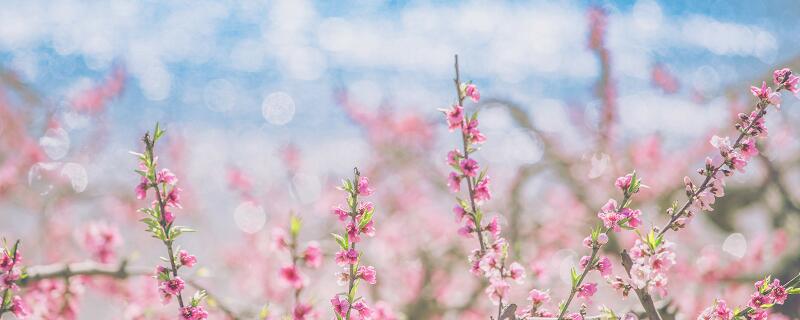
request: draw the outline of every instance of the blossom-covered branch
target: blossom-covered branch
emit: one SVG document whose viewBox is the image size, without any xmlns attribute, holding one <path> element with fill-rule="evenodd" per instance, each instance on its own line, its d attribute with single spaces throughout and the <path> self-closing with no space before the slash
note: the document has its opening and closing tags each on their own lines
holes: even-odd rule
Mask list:
<svg viewBox="0 0 800 320">
<path fill-rule="evenodd" d="M 641 224 L 640 216 L 641 210 L 630 208 L 632 196 L 638 192 L 641 186 L 641 182 L 635 172 L 616 179 L 615 185 L 623 194 L 623 198 L 619 205 L 615 199 L 609 199 L 597 214 L 604 224 L 593 229 L 590 235 L 583 240 L 584 246 L 592 249 L 591 255 L 580 258 L 580 264 L 583 269 L 579 274 L 573 267 L 571 271 L 572 284 L 569 296 L 560 308 L 558 318 L 562 320 L 565 316 L 571 319 L 581 319 L 586 315 L 581 313 L 574 313 L 566 315 L 570 304 L 575 296 L 587 299 L 594 295 L 597 290 L 597 283 L 583 283 L 590 270 L 598 270 L 602 276 L 609 277 L 612 272 L 611 260 L 607 257 L 599 257 L 599 252 L 602 246 L 608 243 L 608 231 L 620 232 L 622 228 L 629 229 L 634 229 Z"/>
<path fill-rule="evenodd" d="M 344 267 L 343 271 L 338 274 L 338 284 L 347 287 L 347 291 L 335 294 L 331 301 L 334 312 L 338 320 L 363 319 L 369 319 L 373 312 L 364 299 L 356 296 L 358 287 L 361 280 L 373 285 L 377 282 L 375 268 L 371 266 L 361 265 L 361 255 L 355 246 L 361 241 L 362 236 L 374 237 L 375 231 L 373 218 L 374 210 L 374 205 L 367 201 L 359 201 L 359 196 L 367 197 L 374 192 L 370 187 L 368 178 L 361 176 L 358 169 L 354 168 L 354 180 L 344 179 L 341 189 L 347 193 L 347 210 L 337 206 L 332 211 L 345 226 L 345 231 L 342 235 L 332 234 L 341 250 L 335 254 L 335 260 L 338 265 Z"/>
<path fill-rule="evenodd" d="M 180 267 L 192 267 L 197 261 L 196 257 L 183 250 L 175 251 L 174 242 L 182 233 L 195 231 L 186 227 L 174 225 L 174 214 L 171 210 L 183 208 L 180 199 L 181 188 L 177 187 L 178 178 L 168 169 L 157 170 L 157 158 L 154 154 L 155 145 L 165 132 L 157 123 L 152 138 L 149 132 L 144 135 L 143 140 L 145 147 L 144 153 L 134 153 L 140 161 L 137 173 L 142 177 L 136 188 L 137 198 L 141 200 L 146 198 L 148 189 L 154 189 L 155 199 L 150 207 L 139 209 L 146 216 L 140 220 L 147 225 L 147 231 L 151 233 L 154 238 L 161 240 L 167 249 L 168 257 L 162 259 L 169 262 L 169 267 L 158 265 L 154 276 L 159 280 L 159 289 L 163 304 L 169 303 L 173 296 L 177 297 L 181 319 L 193 320 L 206 319 L 208 314 L 203 307 L 198 304 L 206 297 L 205 291 L 198 291 L 191 299 L 189 305 L 184 305 L 182 293 L 186 282 L 177 274 Z"/>
<path fill-rule="evenodd" d="M 313 241 L 308 243 L 302 254 L 299 250 L 298 238 L 301 227 L 301 220 L 293 214 L 290 217 L 288 237 L 283 229 L 276 230 L 275 236 L 275 244 L 279 250 L 289 252 L 291 264 L 280 268 L 280 277 L 289 284 L 293 289 L 294 304 L 292 308 L 292 319 L 297 320 L 313 319 L 316 318 L 316 313 L 310 303 L 303 303 L 300 299 L 301 292 L 307 284 L 307 278 L 300 270 L 301 265 L 314 269 L 319 268 L 322 262 L 322 252 L 318 244 Z"/>
<path fill-rule="evenodd" d="M 734 309 L 730 309 L 725 301 L 720 299 L 716 300 L 714 305 L 704 310 L 702 314 L 698 317 L 698 320 L 765 320 L 769 318 L 769 314 L 768 310 L 775 306 L 784 304 L 790 295 L 800 294 L 800 273 L 783 285 L 779 279 L 773 279 L 769 276 L 754 283 L 755 291 L 752 295 L 748 303 L 745 307 L 738 307 Z"/>
<path fill-rule="evenodd" d="M 462 180 L 466 180 L 468 200 L 457 198 L 457 204 L 454 208 L 457 222 L 464 224 L 457 233 L 468 238 L 477 233 L 479 247 L 470 254 L 469 259 L 472 264 L 471 272 L 477 276 L 485 276 L 490 283 L 485 292 L 493 303 L 498 306 L 496 318 L 500 319 L 504 313 L 504 303 L 510 289 L 507 279 L 512 279 L 520 283 L 525 276 L 524 268 L 517 262 L 507 264 L 508 244 L 500 235 L 501 229 L 498 217 L 494 217 L 484 226 L 483 221 L 483 213 L 480 206 L 484 201 L 492 199 L 489 185 L 490 179 L 485 168 L 481 171 L 478 162 L 470 157 L 487 138 L 478 129 L 477 110 L 469 116 L 464 110 L 463 103 L 468 96 L 474 103 L 480 101 L 480 94 L 475 84 L 461 82 L 457 54 L 455 60 L 455 86 L 457 94 L 456 104 L 444 111 L 450 132 L 460 129 L 462 141 L 462 150 L 454 149 L 447 154 L 447 164 L 455 170 L 448 175 L 448 185 L 453 194 L 461 191 Z M 494 242 L 488 243 L 486 239 L 490 234 Z"/>
<path fill-rule="evenodd" d="M 20 287 L 25 287 L 42 280 L 51 279 L 63 279 L 75 277 L 107 277 L 122 280 L 140 276 L 152 276 L 152 270 L 148 268 L 131 266 L 128 263 L 125 259 L 117 265 L 102 264 L 92 261 L 29 266 L 26 270 L 26 277 L 20 279 L 18 283 Z M 232 308 L 226 304 L 193 279 L 187 279 L 185 284 L 199 291 L 205 291 L 209 300 L 214 300 L 217 308 L 221 311 L 229 318 L 235 320 L 239 318 Z"/>
<path fill-rule="evenodd" d="M 0 250 L 0 286 L 0 290 L 2 290 L 2 300 L 0 300 L 0 319 L 5 312 L 11 312 L 16 317 L 20 319 L 27 317 L 29 313 L 27 307 L 21 298 L 15 294 L 19 289 L 18 282 L 27 276 L 21 269 L 20 264 L 22 257 L 19 247 L 20 242 L 18 239 L 10 249 L 4 239 L 3 247 Z"/>
<path fill-rule="evenodd" d="M 785 89 L 795 94 L 799 91 L 798 86 L 800 78 L 793 74 L 790 69 L 785 68 L 773 71 L 773 81 L 776 86 L 774 90 L 763 81 L 761 87 L 751 87 L 751 92 L 758 100 L 754 109 L 748 114 L 740 113 L 738 116 L 740 121 L 735 124 L 735 128 L 739 131 L 739 135 L 731 145 L 729 137 L 720 137 L 715 135 L 709 142 L 720 151 L 721 161 L 707 157 L 704 168 L 699 169 L 698 172 L 705 177 L 702 183 L 697 187 L 688 176 L 684 178 L 684 182 L 688 198 L 679 210 L 675 205 L 667 210 L 671 218 L 664 227 L 660 229 L 658 235 L 662 236 L 670 229 L 677 230 L 685 226 L 689 219 L 696 213 L 700 211 L 711 211 L 716 198 L 724 196 L 724 178 L 733 175 L 735 171 L 743 172 L 745 167 L 752 157 L 758 154 L 755 138 L 766 136 L 767 130 L 764 117 L 770 105 L 774 105 L 776 109 L 780 109 L 781 99 L 780 91 Z"/>
<path fill-rule="evenodd" d="M 752 87 L 751 91 L 758 100 L 754 110 L 747 114 L 739 114 L 740 121 L 735 126 L 740 133 L 732 145 L 729 138 L 714 136 L 710 143 L 720 151 L 721 161 L 706 157 L 705 166 L 697 171 L 706 177 L 699 187 L 695 186 L 689 177 L 683 178 L 688 199 L 680 209 L 677 208 L 677 203 L 667 210 L 671 218 L 663 229 L 653 228 L 647 236 L 638 239 L 631 250 L 631 257 L 623 250 L 623 262 L 630 280 L 625 280 L 619 277 L 611 281 L 613 287 L 621 290 L 625 296 L 632 287 L 637 294 L 651 319 L 660 319 L 660 316 L 653 306 L 649 293 L 651 289 L 658 289 L 662 296 L 666 295 L 667 276 L 663 273 L 675 262 L 675 255 L 672 249 L 672 244 L 663 237 L 668 230 L 677 230 L 684 227 L 695 213 L 701 211 L 711 211 L 716 198 L 724 196 L 724 177 L 733 175 L 735 171 L 743 171 L 751 157 L 758 154 L 755 138 L 767 134 L 764 118 L 770 105 L 780 106 L 780 90 L 786 89 L 792 92 L 797 92 L 798 77 L 794 76 L 789 69 L 775 70 L 773 80 L 777 87 L 774 91 L 763 82 L 761 87 Z"/>
</svg>

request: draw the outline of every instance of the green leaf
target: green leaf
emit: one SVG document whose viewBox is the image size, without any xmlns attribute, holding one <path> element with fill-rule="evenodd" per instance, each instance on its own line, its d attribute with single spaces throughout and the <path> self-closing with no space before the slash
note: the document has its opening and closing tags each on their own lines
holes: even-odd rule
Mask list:
<svg viewBox="0 0 800 320">
<path fill-rule="evenodd" d="M 154 133 L 154 137 L 153 141 L 155 142 L 159 140 L 163 135 L 165 132 L 166 131 L 160 128 L 160 125 L 157 121 Z"/>
<path fill-rule="evenodd" d="M 267 318 L 270 315 L 269 308 L 268 304 L 265 304 L 261 309 L 259 312 L 259 316 L 258 314 L 259 319 L 263 320 Z"/>
<path fill-rule="evenodd" d="M 364 214 L 364 215 L 359 223 L 359 230 L 365 227 L 372 219 L 374 211 L 374 206 L 373 209 L 370 210 Z"/>
<path fill-rule="evenodd" d="M 292 236 L 293 237 L 297 237 L 300 231 L 301 225 L 301 221 L 297 216 L 293 215 L 291 215 L 290 220 L 290 232 Z"/>
<path fill-rule="evenodd" d="M 342 182 L 342 189 L 347 192 L 352 193 L 354 192 L 354 187 L 352 181 L 351 181 L 348 179 L 343 179 Z"/>
<path fill-rule="evenodd" d="M 627 194 L 633 194 L 638 192 L 640 188 L 641 184 L 641 180 L 638 176 L 637 172 L 634 170 L 632 174 L 632 179 L 627 191 Z"/>
<path fill-rule="evenodd" d="M 191 304 L 193 307 L 197 307 L 203 299 L 204 299 L 208 296 L 206 291 L 205 290 L 201 290 L 196 292 L 195 293 L 191 299 Z"/>
<path fill-rule="evenodd" d="M 478 178 L 475 183 L 477 184 L 481 182 L 485 177 L 487 173 L 488 168 L 484 168 L 480 173 L 478 177 Z"/>
<path fill-rule="evenodd" d="M 787 289 L 787 293 L 791 295 L 798 294 L 800 294 L 800 288 L 796 287 L 791 288 Z"/>
<path fill-rule="evenodd" d="M 339 245 L 343 250 L 348 250 L 349 248 L 349 244 L 347 239 L 335 233 L 331 233 L 331 234 Z"/>
<path fill-rule="evenodd" d="M 771 283 L 771 275 L 768 275 L 763 281 L 761 287 L 759 288 L 759 292 L 763 294 L 764 293 L 768 290 L 769 286 Z"/>
<path fill-rule="evenodd" d="M 572 286 L 574 289 L 577 285 L 577 283 L 579 279 L 579 276 L 576 271 L 574 267 L 570 269 L 571 274 Z"/>
</svg>

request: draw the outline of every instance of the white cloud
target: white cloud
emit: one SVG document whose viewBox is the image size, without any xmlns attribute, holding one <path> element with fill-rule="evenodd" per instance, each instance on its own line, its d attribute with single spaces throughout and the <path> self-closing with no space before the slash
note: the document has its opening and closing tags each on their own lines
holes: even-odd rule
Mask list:
<svg viewBox="0 0 800 320">
<path fill-rule="evenodd" d="M 283 82 L 327 80 L 331 70 L 375 73 L 389 71 L 398 74 L 413 74 L 415 79 L 448 78 L 452 71 L 452 53 L 459 53 L 463 58 L 462 69 L 472 78 L 489 78 L 500 84 L 519 83 L 532 77 L 578 80 L 595 78 L 598 72 L 597 58 L 586 49 L 587 33 L 586 8 L 576 2 L 542 3 L 462 2 L 454 5 L 410 4 L 390 13 L 366 7 L 349 16 L 329 17 L 309 0 L 278 0 L 263 5 L 246 2 L 178 1 L 154 7 L 134 1 L 86 2 L 74 0 L 20 1 L 5 4 L 0 12 L 4 27 L 0 29 L 0 50 L 15 52 L 15 65 L 32 78 L 37 74 L 35 57 L 16 54 L 42 46 L 52 46 L 59 54 L 81 56 L 89 67 L 98 70 L 106 68 L 118 58 L 126 63 L 146 97 L 151 100 L 162 100 L 181 95 L 172 91 L 184 88 L 177 85 L 176 66 L 209 64 L 213 67 L 248 72 L 278 72 Z M 765 62 L 774 59 L 778 46 L 774 35 L 761 27 L 720 21 L 707 16 L 693 15 L 686 17 L 667 16 L 657 1 L 639 0 L 630 11 L 612 13 L 607 41 L 614 57 L 615 74 L 643 79 L 648 77 L 654 54 L 669 48 L 696 48 L 717 55 L 755 57 Z"/>
</svg>

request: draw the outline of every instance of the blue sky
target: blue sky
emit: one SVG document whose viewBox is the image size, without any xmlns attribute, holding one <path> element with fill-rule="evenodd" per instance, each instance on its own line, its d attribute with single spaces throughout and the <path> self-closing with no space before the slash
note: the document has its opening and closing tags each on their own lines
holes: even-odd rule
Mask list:
<svg viewBox="0 0 800 320">
<path fill-rule="evenodd" d="M 333 139 L 360 139 L 360 134 L 333 101 L 335 91 L 344 89 L 368 109 L 389 103 L 401 112 L 421 112 L 431 116 L 452 100 L 452 53 L 461 54 L 463 73 L 481 87 L 484 97 L 501 97 L 519 101 L 552 124 L 563 120 L 563 109 L 578 105 L 590 111 L 597 103 L 591 89 L 599 73 L 597 58 L 586 47 L 587 32 L 586 9 L 597 4 L 610 12 L 608 38 L 622 110 L 634 109 L 632 118 L 623 119 L 623 124 L 645 122 L 635 133 L 683 133 L 684 129 L 661 119 L 696 109 L 710 114 L 723 108 L 720 100 L 699 104 L 690 100 L 689 88 L 698 88 L 710 96 L 718 96 L 729 83 L 748 88 L 741 81 L 767 71 L 773 64 L 796 56 L 799 8 L 790 1 L 632 1 L 610 2 L 582 1 L 545 2 L 535 1 L 455 1 L 433 2 L 401 1 L 355 1 L 346 6 L 330 1 L 203 1 L 143 2 L 127 1 L 87 2 L 65 0 L 57 1 L 5 1 L 0 4 L 0 62 L 20 73 L 23 79 L 45 94 L 57 112 L 69 112 L 60 103 L 75 91 L 106 76 L 114 64 L 125 65 L 130 80 L 124 95 L 109 107 L 117 141 L 123 144 L 158 120 L 194 132 L 212 131 L 222 134 L 259 135 L 273 145 L 298 140 L 302 147 L 326 149 L 322 144 L 334 144 Z M 650 86 L 650 69 L 657 61 L 666 65 L 680 78 L 682 91 L 672 96 L 663 96 Z M 262 113 L 267 97 L 277 92 L 293 101 L 294 113 L 278 108 L 278 115 L 286 118 L 277 123 Z M 695 125 L 713 125 L 712 119 L 700 116 Z"/>
</svg>

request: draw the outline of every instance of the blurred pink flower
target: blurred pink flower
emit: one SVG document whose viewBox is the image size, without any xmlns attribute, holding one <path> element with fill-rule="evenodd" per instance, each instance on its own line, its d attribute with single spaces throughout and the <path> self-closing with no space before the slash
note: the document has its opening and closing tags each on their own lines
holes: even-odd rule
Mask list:
<svg viewBox="0 0 800 320">
<path fill-rule="evenodd" d="M 284 267 L 280 269 L 280 277 L 294 288 L 297 289 L 303 288 L 305 284 L 305 279 L 299 271 L 294 265 L 290 265 Z"/>
<path fill-rule="evenodd" d="M 309 242 L 303 254 L 303 259 L 308 266 L 312 268 L 317 268 L 321 266 L 322 260 L 322 251 L 320 248 L 318 243 L 314 241 Z"/>
<path fill-rule="evenodd" d="M 374 190 L 369 187 L 369 181 L 367 177 L 363 176 L 362 176 L 358 178 L 357 186 L 357 190 L 359 195 L 364 196 L 368 196 L 372 194 Z"/>
<path fill-rule="evenodd" d="M 376 284 L 377 279 L 376 278 L 376 272 L 374 267 L 370 266 L 359 266 L 357 271 L 356 274 L 357 277 L 362 279 L 368 283 L 373 285 Z"/>
<path fill-rule="evenodd" d="M 197 260 L 195 256 L 190 254 L 185 250 L 180 250 L 178 254 L 179 258 L 179 260 L 182 266 L 191 267 L 192 267 L 196 264 Z"/>
<path fill-rule="evenodd" d="M 597 285 L 598 284 L 589 282 L 590 283 L 584 283 L 579 286 L 581 287 L 578 287 L 577 296 L 588 300 L 590 298 L 597 292 Z"/>
<path fill-rule="evenodd" d="M 348 265 L 352 265 L 358 263 L 358 255 L 359 255 L 357 251 L 352 248 L 348 250 L 343 250 L 336 253 L 335 258 L 336 263 L 341 266 Z"/>
<path fill-rule="evenodd" d="M 480 99 L 480 93 L 476 85 L 472 84 L 467 84 L 465 88 L 465 93 L 466 97 L 468 97 L 474 102 L 478 102 Z"/>
</svg>

